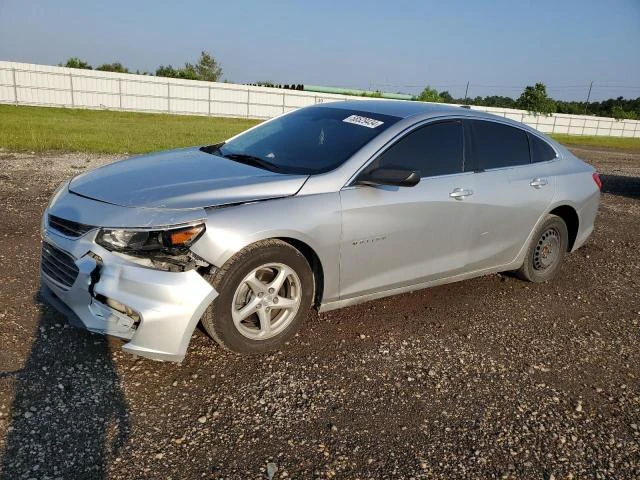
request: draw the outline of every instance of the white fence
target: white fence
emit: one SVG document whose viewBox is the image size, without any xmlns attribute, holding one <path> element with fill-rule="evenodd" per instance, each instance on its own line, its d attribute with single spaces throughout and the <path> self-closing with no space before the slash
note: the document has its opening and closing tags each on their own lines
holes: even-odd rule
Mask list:
<svg viewBox="0 0 640 480">
<path fill-rule="evenodd" d="M 264 119 L 311 104 L 329 101 L 344 100 L 345 96 L 225 83 L 197 81 L 131 74 L 127 74 L 0 61 L 0 103 L 11 103 L 19 105 L 32 105 L 163 113 L 238 117 Z"/>
<path fill-rule="evenodd" d="M 222 83 L 185 80 L 151 76 L 74 69 L 52 66 L 0 61 L 0 103 L 130 111 L 237 117 L 265 119 L 305 106 L 317 103 L 369 98 Z M 532 115 L 522 110 L 474 106 L 470 107 L 523 122 L 543 132 L 577 135 L 594 135 L 628 137 L 640 137 L 640 121 L 580 115 L 556 114 L 550 116 Z"/>
</svg>

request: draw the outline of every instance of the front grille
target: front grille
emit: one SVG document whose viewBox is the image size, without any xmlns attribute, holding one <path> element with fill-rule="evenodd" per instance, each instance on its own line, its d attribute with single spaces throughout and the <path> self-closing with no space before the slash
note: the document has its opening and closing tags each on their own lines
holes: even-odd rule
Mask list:
<svg viewBox="0 0 640 480">
<path fill-rule="evenodd" d="M 52 215 L 48 215 L 48 226 L 66 236 L 74 238 L 80 237 L 89 231 L 95 228 L 94 226 L 87 225 L 68 220 Z"/>
<path fill-rule="evenodd" d="M 66 252 L 47 242 L 43 242 L 41 264 L 42 271 L 45 275 L 58 284 L 67 289 L 71 287 L 78 275 L 79 271 L 72 256 Z"/>
</svg>

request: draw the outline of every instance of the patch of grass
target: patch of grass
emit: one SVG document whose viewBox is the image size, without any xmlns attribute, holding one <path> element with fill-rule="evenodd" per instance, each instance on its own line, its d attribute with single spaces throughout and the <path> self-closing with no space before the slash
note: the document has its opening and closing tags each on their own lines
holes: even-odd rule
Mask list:
<svg viewBox="0 0 640 480">
<path fill-rule="evenodd" d="M 16 151 L 73 151 L 111 153 L 140 153 L 193 145 L 212 144 L 228 138 L 258 123 L 256 120 L 125 112 L 4 105 L 0 105 L 0 147 Z"/>
<path fill-rule="evenodd" d="M 194 116 L 92 110 L 4 105 L 0 105 L 0 147 L 16 151 L 72 151 L 110 153 L 142 153 L 186 146 L 217 143 L 259 123 L 257 120 Z M 589 136 L 574 136 L 553 134 L 554 139 L 568 146 L 585 146 L 640 151 L 640 138 Z"/>
<path fill-rule="evenodd" d="M 598 136 L 580 136 L 557 134 L 552 134 L 551 137 L 563 144 L 567 146 L 577 146 L 596 147 L 634 151 L 640 151 L 640 138 L 620 137 Z"/>
</svg>

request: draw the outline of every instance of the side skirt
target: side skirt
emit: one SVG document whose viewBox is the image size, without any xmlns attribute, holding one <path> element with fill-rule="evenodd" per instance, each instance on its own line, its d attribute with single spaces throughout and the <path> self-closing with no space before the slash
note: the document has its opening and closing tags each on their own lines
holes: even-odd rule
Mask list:
<svg viewBox="0 0 640 480">
<path fill-rule="evenodd" d="M 486 269 L 463 273 L 458 275 L 400 287 L 384 291 L 376 292 L 356 297 L 338 300 L 321 304 L 318 310 L 321 313 L 354 305 L 374 300 L 404 293 L 456 282 L 491 274 L 518 269 L 523 262 L 519 259 L 509 264 Z"/>
</svg>

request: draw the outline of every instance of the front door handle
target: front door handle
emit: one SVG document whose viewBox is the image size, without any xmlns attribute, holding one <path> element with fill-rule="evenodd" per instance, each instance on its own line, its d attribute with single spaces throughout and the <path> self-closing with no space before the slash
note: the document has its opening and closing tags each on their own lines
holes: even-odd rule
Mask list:
<svg viewBox="0 0 640 480">
<path fill-rule="evenodd" d="M 530 182 L 530 186 L 531 186 L 538 189 L 548 184 L 548 182 L 546 178 L 535 178 Z"/>
<path fill-rule="evenodd" d="M 450 192 L 449 196 L 457 200 L 462 200 L 467 197 L 473 194 L 473 191 L 469 189 L 457 188 L 456 188 L 451 192 Z"/>
</svg>

